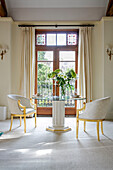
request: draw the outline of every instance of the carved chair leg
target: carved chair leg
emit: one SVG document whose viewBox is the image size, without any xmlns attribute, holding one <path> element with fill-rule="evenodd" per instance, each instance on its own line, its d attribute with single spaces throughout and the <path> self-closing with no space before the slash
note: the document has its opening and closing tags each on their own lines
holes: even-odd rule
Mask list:
<svg viewBox="0 0 113 170">
<path fill-rule="evenodd" d="M 103 121 L 101 121 L 101 131 L 102 135 L 104 135 L 103 130 Z"/>
<path fill-rule="evenodd" d="M 11 121 L 10 130 L 11 132 L 13 120 L 13 116 L 11 114 Z"/>
<path fill-rule="evenodd" d="M 84 133 L 86 130 L 86 121 L 84 121 Z"/>
<path fill-rule="evenodd" d="M 80 120 L 76 119 L 76 137 L 78 140 L 78 131 L 79 125 L 79 121 Z"/>
<path fill-rule="evenodd" d="M 26 134 L 26 116 L 24 116 L 24 131 Z"/>
<path fill-rule="evenodd" d="M 22 118 L 20 115 L 20 125 L 21 127 Z"/>
<path fill-rule="evenodd" d="M 97 122 L 97 133 L 98 141 L 100 141 L 99 134 L 99 122 Z"/>
<path fill-rule="evenodd" d="M 37 114 L 35 112 L 35 129 L 37 127 L 37 123 L 36 118 L 37 120 Z"/>
</svg>

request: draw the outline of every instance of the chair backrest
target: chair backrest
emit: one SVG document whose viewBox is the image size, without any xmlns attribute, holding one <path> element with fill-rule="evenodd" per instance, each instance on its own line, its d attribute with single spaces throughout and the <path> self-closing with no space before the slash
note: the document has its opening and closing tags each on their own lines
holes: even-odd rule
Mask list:
<svg viewBox="0 0 113 170">
<path fill-rule="evenodd" d="M 21 108 L 20 110 L 18 103 L 18 100 L 15 100 L 14 97 L 13 99 L 11 95 L 8 95 L 8 107 L 11 113 L 16 114 L 20 114 L 21 113 L 22 114 Z"/>
<path fill-rule="evenodd" d="M 31 107 L 30 102 L 30 100 L 29 99 L 19 95 L 13 94 L 9 94 L 8 97 L 8 103 L 9 109 L 11 113 L 16 113 L 14 114 L 19 113 L 17 114 L 22 113 L 23 113 L 19 107 L 18 102 L 19 99 L 20 101 L 20 103 L 24 106 L 26 106 L 26 108 L 30 108 Z"/>
<path fill-rule="evenodd" d="M 30 103 L 30 99 L 27 98 L 19 95 L 13 94 L 9 94 L 8 97 L 14 100 L 20 100 L 20 103 L 24 106 L 26 106 L 26 108 L 30 108 L 31 107 Z"/>
<path fill-rule="evenodd" d="M 106 98 L 102 98 L 98 99 L 86 104 L 85 112 L 84 110 L 83 113 L 83 118 L 90 119 L 98 119 L 102 120 L 100 119 L 105 119 L 105 117 L 107 113 L 111 98 L 112 97 L 104 97 Z"/>
</svg>

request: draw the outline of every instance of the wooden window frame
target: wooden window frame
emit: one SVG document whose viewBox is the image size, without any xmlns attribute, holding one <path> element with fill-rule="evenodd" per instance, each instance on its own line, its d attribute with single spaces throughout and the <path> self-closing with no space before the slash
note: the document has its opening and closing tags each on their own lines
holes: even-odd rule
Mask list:
<svg viewBox="0 0 113 170">
<path fill-rule="evenodd" d="M 79 30 L 77 29 L 69 29 L 71 30 L 65 29 L 57 29 L 59 30 L 51 29 L 36 29 L 35 32 L 35 57 L 36 55 L 35 60 L 35 95 L 37 92 L 37 61 L 38 63 L 37 58 L 38 58 L 37 54 L 37 51 L 54 51 L 53 60 L 53 70 L 55 70 L 59 68 L 59 51 L 75 51 L 75 64 L 76 62 L 75 68 L 75 72 L 78 73 L 78 44 Z M 36 45 L 36 35 L 39 34 L 46 34 L 48 33 L 57 33 L 55 34 L 60 33 L 65 33 L 67 34 L 66 37 L 66 42 L 67 40 L 68 33 L 69 34 L 75 34 L 76 32 L 77 36 L 77 44 L 75 45 L 68 45 L 68 42 L 65 43 L 67 44 L 63 46 L 48 46 L 46 45 L 47 39 L 46 39 L 45 40 L 45 45 Z M 41 107 L 37 108 L 37 113 L 38 113 L 40 109 L 40 114 L 38 115 L 42 114 L 40 115 L 51 115 L 52 113 L 52 108 L 48 107 Z M 65 112 L 66 115 L 76 115 L 76 109 L 75 109 L 77 105 L 77 103 L 75 100 L 75 108 L 70 107 L 66 107 Z M 59 90 L 57 87 L 56 94 L 59 95 Z M 53 87 L 53 95 L 55 94 L 54 85 Z M 76 80 L 75 87 L 76 89 L 77 87 L 77 82 Z M 46 37 L 45 35 L 45 39 Z"/>
</svg>

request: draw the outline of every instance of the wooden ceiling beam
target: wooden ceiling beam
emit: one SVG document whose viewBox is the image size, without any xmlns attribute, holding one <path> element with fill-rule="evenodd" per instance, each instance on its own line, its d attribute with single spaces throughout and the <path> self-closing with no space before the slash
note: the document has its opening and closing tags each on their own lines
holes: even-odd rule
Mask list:
<svg viewBox="0 0 113 170">
<path fill-rule="evenodd" d="M 107 6 L 106 16 L 113 16 L 113 0 L 109 0 L 108 7 Z"/>
<path fill-rule="evenodd" d="M 3 17 L 7 17 L 7 10 L 5 0 L 0 0 L 0 16 Z"/>
</svg>

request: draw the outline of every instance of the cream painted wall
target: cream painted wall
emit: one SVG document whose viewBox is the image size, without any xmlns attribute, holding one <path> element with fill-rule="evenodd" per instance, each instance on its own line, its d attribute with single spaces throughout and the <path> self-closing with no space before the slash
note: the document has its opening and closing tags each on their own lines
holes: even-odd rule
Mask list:
<svg viewBox="0 0 113 170">
<path fill-rule="evenodd" d="M 20 39 L 21 37 L 20 30 L 17 25 L 13 22 L 11 18 L 6 19 L 4 18 L 0 18 L 0 44 L 4 44 L 8 45 L 9 49 L 8 53 L 4 56 L 4 59 L 3 62 L 0 58 L 0 106 L 3 105 L 7 106 L 7 95 L 11 93 L 18 94 L 19 94 L 19 86 L 20 68 L 20 55 L 21 57 L 20 46 L 21 41 Z M 7 115 L 8 119 L 10 116 L 10 114 L 7 108 Z"/>
<path fill-rule="evenodd" d="M 106 52 L 106 47 L 109 43 L 113 48 L 113 17 L 104 17 L 101 21 L 96 24 L 92 32 L 92 51 L 93 75 L 93 99 L 101 98 L 102 97 L 111 96 L 111 102 L 108 113 L 106 117 L 106 119 L 112 119 L 113 121 L 113 59 L 110 61 Z"/>
<path fill-rule="evenodd" d="M 104 96 L 111 96 L 112 98 L 112 99 L 109 110 L 109 115 L 108 113 L 106 118 L 109 119 L 113 119 L 113 56 L 112 54 L 112 58 L 110 61 L 109 58 L 106 52 L 106 46 L 109 45 L 113 48 L 113 17 L 111 18 L 107 18 L 109 19 L 105 18 L 103 19 L 104 27 Z"/>
<path fill-rule="evenodd" d="M 4 55 L 4 57 L 2 61 L 0 57 L 0 106 L 3 105 L 7 106 L 7 93 L 8 95 L 11 91 L 11 22 L 9 21 L 2 21 L 2 19 L 0 19 L 0 43 L 1 45 L 5 44 L 3 45 L 8 45 L 9 49 L 8 53 Z"/>
<path fill-rule="evenodd" d="M 11 76 L 12 74 L 11 81 L 11 93 L 15 94 L 19 94 L 19 88 L 20 82 L 19 84 L 20 76 L 20 68 L 21 62 L 20 64 L 21 60 L 20 59 L 21 55 L 21 51 L 20 49 L 22 40 L 21 39 L 21 35 L 20 28 L 14 23 L 12 24 L 11 37 L 11 41 L 12 39 L 11 44 L 12 48 L 10 49 L 12 49 L 11 52 Z"/>
<path fill-rule="evenodd" d="M 104 71 L 104 63 L 103 46 L 103 24 L 102 22 L 98 22 L 92 30 L 92 87 L 93 85 L 92 91 L 93 89 L 92 94 L 93 100 L 103 97 L 104 97 L 104 73 L 103 75 Z"/>
</svg>

